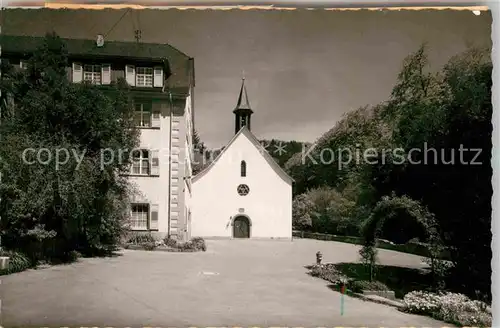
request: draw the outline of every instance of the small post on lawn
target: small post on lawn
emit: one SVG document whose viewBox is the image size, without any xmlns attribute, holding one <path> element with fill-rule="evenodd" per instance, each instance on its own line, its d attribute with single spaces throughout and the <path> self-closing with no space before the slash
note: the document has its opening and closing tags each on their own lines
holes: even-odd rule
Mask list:
<svg viewBox="0 0 500 328">
<path fill-rule="evenodd" d="M 317 265 L 321 265 L 322 258 L 322 254 L 319 250 L 316 254 L 316 263 Z"/>
<path fill-rule="evenodd" d="M 344 300 L 345 288 L 345 284 L 342 284 L 341 287 L 341 304 L 340 308 L 341 316 L 343 316 L 344 310 Z"/>
</svg>

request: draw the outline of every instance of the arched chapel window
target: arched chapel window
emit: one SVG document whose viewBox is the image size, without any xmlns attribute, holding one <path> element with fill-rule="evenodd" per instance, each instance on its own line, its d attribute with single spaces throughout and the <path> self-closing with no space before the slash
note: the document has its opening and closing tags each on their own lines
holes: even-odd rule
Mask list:
<svg viewBox="0 0 500 328">
<path fill-rule="evenodd" d="M 246 163 L 245 161 L 241 161 L 241 177 L 246 177 Z"/>
</svg>

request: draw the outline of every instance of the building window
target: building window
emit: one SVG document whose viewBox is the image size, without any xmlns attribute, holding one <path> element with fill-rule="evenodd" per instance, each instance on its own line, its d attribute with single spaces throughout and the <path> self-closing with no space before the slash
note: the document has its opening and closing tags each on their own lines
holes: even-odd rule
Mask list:
<svg viewBox="0 0 500 328">
<path fill-rule="evenodd" d="M 151 108 L 151 104 L 141 103 L 136 103 L 135 105 L 135 109 L 134 118 L 135 126 L 140 127 L 151 127 L 151 119 L 152 115 Z"/>
<path fill-rule="evenodd" d="M 246 177 L 246 163 L 245 161 L 241 161 L 241 177 Z"/>
<path fill-rule="evenodd" d="M 249 189 L 248 185 L 244 184 L 242 184 L 237 187 L 237 191 L 240 196 L 244 196 L 248 195 L 249 191 Z"/>
<path fill-rule="evenodd" d="M 132 230 L 148 230 L 149 214 L 149 205 L 147 204 L 132 204 L 132 208 L 131 219 L 130 225 Z"/>
<path fill-rule="evenodd" d="M 94 84 L 101 84 L 101 66 L 99 65 L 84 65 L 84 67 L 83 76 L 85 81 L 89 81 Z"/>
<path fill-rule="evenodd" d="M 150 164 L 149 151 L 145 150 L 134 150 L 132 156 L 132 171 L 131 173 L 135 175 L 149 175 L 150 169 Z"/>
<path fill-rule="evenodd" d="M 136 72 L 136 86 L 141 87 L 153 87 L 153 68 L 149 67 L 137 67 Z"/>
</svg>

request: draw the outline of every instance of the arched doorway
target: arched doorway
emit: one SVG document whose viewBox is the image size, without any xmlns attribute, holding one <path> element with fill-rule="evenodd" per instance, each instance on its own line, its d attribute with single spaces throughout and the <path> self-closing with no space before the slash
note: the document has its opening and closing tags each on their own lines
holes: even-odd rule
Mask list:
<svg viewBox="0 0 500 328">
<path fill-rule="evenodd" d="M 245 216 L 240 215 L 235 218 L 233 222 L 233 237 L 236 238 L 250 238 L 250 223 L 249 219 Z"/>
</svg>

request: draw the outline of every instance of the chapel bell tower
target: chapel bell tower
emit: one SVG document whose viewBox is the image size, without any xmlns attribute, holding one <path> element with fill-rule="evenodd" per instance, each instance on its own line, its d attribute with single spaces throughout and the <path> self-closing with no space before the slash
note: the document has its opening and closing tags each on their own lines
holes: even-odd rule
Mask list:
<svg viewBox="0 0 500 328">
<path fill-rule="evenodd" d="M 251 116 L 253 112 L 250 107 L 246 89 L 245 84 L 245 77 L 242 78 L 242 83 L 237 105 L 233 112 L 235 115 L 235 134 L 239 132 L 242 127 L 245 126 L 250 130 L 251 128 Z"/>
</svg>

